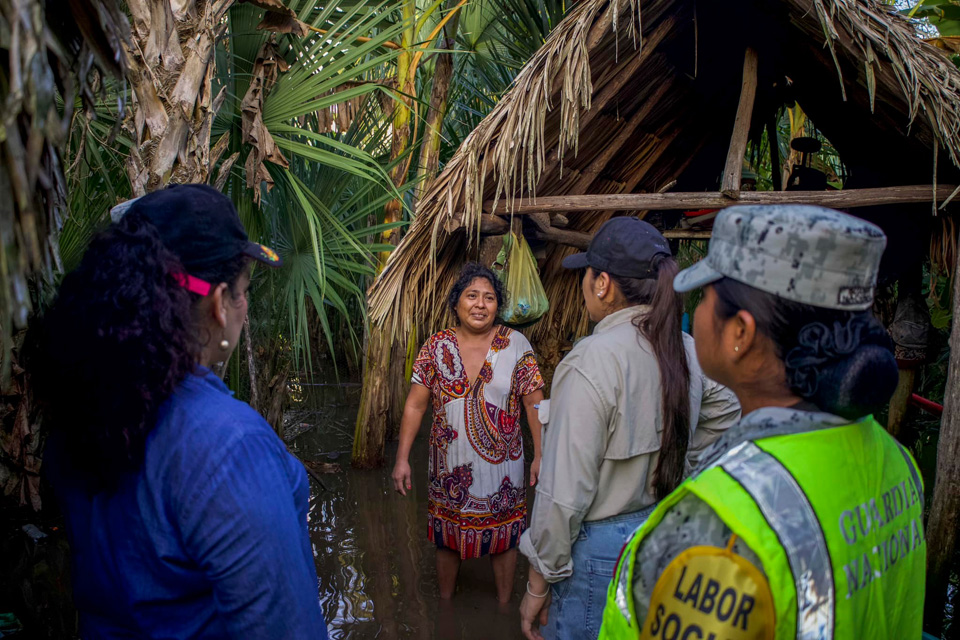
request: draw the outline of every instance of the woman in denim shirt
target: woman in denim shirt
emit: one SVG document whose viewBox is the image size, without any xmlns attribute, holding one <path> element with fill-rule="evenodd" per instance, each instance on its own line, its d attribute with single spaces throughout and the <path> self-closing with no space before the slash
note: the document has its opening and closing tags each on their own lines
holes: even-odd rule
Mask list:
<svg viewBox="0 0 960 640">
<path fill-rule="evenodd" d="M 132 203 L 125 215 L 94 240 L 79 267 L 64 279 L 57 299 L 31 338 L 28 361 L 36 394 L 51 432 L 44 466 L 64 511 L 71 548 L 74 593 L 82 638 L 326 638 L 326 631 L 319 605 L 315 565 L 307 531 L 308 484 L 305 472 L 261 416 L 234 398 L 213 370 L 224 366 L 237 344 L 246 314 L 252 260 L 278 267 L 280 258 L 270 249 L 249 241 L 230 200 L 206 185 L 182 185 L 149 194 Z"/>
</svg>

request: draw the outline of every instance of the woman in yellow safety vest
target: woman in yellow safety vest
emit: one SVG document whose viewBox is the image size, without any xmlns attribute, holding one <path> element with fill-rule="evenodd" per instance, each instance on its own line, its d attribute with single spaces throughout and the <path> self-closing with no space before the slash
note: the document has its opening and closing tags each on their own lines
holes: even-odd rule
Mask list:
<svg viewBox="0 0 960 640">
<path fill-rule="evenodd" d="M 926 552 L 922 527 L 922 485 L 913 458 L 870 416 L 890 398 L 899 377 L 887 334 L 870 312 L 879 264 L 887 240 L 876 226 L 851 216 L 815 206 L 731 207 L 718 215 L 706 259 L 676 276 L 675 289 L 681 292 L 704 286 L 704 296 L 693 319 L 697 356 L 705 373 L 737 393 L 744 417 L 701 458 L 696 473 L 665 499 L 626 545 L 609 589 L 600 638 L 654 638 L 666 640 L 803 639 L 845 639 L 900 640 L 921 637 Z"/>
</svg>

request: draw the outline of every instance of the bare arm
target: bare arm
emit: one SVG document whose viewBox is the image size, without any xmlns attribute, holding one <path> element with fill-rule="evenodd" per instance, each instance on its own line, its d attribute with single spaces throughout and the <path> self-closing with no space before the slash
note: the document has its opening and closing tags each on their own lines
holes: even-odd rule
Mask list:
<svg viewBox="0 0 960 640">
<path fill-rule="evenodd" d="M 535 405 L 539 405 L 543 400 L 543 389 L 539 389 L 523 397 L 523 402 L 527 419 L 531 432 L 534 448 L 534 459 L 531 467 L 530 482 L 531 486 L 535 485 L 539 476 L 542 453 L 541 439 L 542 433 L 542 425 L 539 419 L 539 412 Z"/>
<path fill-rule="evenodd" d="M 396 491 L 405 496 L 407 490 L 412 489 L 409 461 L 409 454 L 430 401 L 430 389 L 414 382 L 406 400 L 400 427 L 399 444 L 395 466 L 392 475 Z"/>
</svg>

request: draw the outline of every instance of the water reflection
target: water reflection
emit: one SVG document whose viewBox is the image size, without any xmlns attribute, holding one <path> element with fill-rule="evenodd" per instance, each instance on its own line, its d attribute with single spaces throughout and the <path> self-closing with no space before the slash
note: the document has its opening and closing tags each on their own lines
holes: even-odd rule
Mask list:
<svg viewBox="0 0 960 640">
<path fill-rule="evenodd" d="M 323 475 L 328 491 L 319 493 L 314 483 L 310 506 L 310 532 L 320 582 L 319 591 L 331 638 L 459 639 L 520 638 L 518 607 L 528 567 L 521 555 L 515 582 L 514 601 L 502 608 L 496 601 L 492 568 L 488 559 L 463 562 L 456 596 L 451 603 L 439 603 L 433 548 L 426 535 L 426 479 L 427 460 L 426 429 L 422 430 L 410 458 L 415 472 L 413 489 L 405 499 L 392 492 L 388 468 L 371 471 L 357 471 L 349 468 L 349 453 L 359 393 L 358 386 L 304 385 L 302 407 L 293 411 L 296 423 L 314 427 L 297 436 L 290 445 L 304 459 L 319 462 L 339 461 L 343 473 Z M 396 448 L 392 444 L 387 453 L 391 461 Z"/>
</svg>

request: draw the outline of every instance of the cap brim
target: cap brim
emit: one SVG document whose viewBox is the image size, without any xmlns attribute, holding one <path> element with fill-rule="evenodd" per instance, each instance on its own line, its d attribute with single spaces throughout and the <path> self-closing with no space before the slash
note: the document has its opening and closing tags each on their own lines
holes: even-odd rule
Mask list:
<svg viewBox="0 0 960 640">
<path fill-rule="evenodd" d="M 567 269 L 576 270 L 584 269 L 589 266 L 586 253 L 579 253 L 566 257 L 562 262 L 562 266 Z"/>
<path fill-rule="evenodd" d="M 270 248 L 260 244 L 252 242 L 248 242 L 243 252 L 245 254 L 260 262 L 272 267 L 280 267 L 283 263 L 277 252 Z"/>
<path fill-rule="evenodd" d="M 679 293 L 687 292 L 699 288 L 717 281 L 723 278 L 724 276 L 709 266 L 705 260 L 701 260 L 692 266 L 680 272 L 675 276 L 673 284 L 674 290 Z"/>
</svg>

